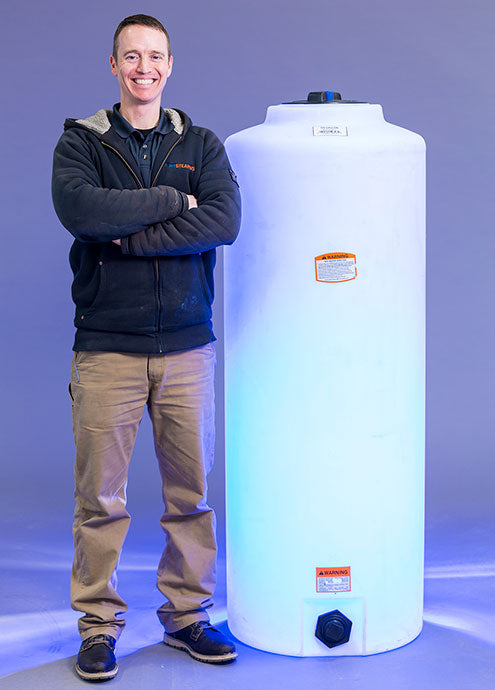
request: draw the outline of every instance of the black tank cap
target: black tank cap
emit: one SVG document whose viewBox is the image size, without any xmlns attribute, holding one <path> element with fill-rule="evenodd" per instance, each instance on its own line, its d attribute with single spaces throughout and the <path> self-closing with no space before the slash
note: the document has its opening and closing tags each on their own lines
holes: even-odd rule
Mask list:
<svg viewBox="0 0 495 690">
<path fill-rule="evenodd" d="M 341 94 L 337 92 L 331 91 L 322 91 L 318 92 L 310 92 L 307 97 L 308 102 L 316 102 L 341 101 L 342 99 Z"/>
<path fill-rule="evenodd" d="M 309 92 L 307 100 L 301 100 L 283 103 L 284 104 L 304 104 L 327 103 L 361 103 L 360 101 L 342 100 L 341 94 L 337 92 L 333 91 L 319 91 L 315 92 Z"/>
</svg>

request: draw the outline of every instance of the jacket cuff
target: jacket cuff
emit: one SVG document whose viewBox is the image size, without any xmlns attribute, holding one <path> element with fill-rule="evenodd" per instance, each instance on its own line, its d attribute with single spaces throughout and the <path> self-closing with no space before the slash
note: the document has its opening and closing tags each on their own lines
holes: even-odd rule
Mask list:
<svg viewBox="0 0 495 690">
<path fill-rule="evenodd" d="M 189 200 L 187 194 L 178 190 L 177 191 L 181 199 L 182 204 L 182 208 L 179 212 L 178 215 L 180 215 L 189 209 Z"/>
<path fill-rule="evenodd" d="M 130 241 L 130 236 L 126 236 L 126 237 L 121 238 L 121 243 L 120 247 L 123 254 L 130 254 L 130 245 L 129 247 Z"/>
</svg>

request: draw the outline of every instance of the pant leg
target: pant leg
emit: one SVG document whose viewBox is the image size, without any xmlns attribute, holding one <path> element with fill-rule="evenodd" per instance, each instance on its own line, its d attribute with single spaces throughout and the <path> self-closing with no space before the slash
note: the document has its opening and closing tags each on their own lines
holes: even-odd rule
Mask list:
<svg viewBox="0 0 495 690">
<path fill-rule="evenodd" d="M 159 564 L 157 585 L 168 601 L 156 612 L 167 632 L 174 632 L 196 621 L 210 619 L 206 610 L 211 606 L 216 579 L 216 520 L 214 512 L 207 504 L 207 476 L 213 464 L 215 440 L 214 381 L 216 354 L 212 344 L 190 350 L 150 357 L 150 376 L 152 388 L 148 405 L 153 427 L 155 447 L 162 479 L 163 497 L 165 508 L 161 521 L 166 537 L 166 544 Z"/>
<path fill-rule="evenodd" d="M 147 374 L 147 356 L 94 351 L 76 353 L 73 360 L 70 389 L 73 400 L 73 428 L 76 447 L 75 478 L 75 509 L 73 530 L 75 551 L 71 582 L 71 604 L 73 609 L 83 612 L 84 616 L 79 619 L 79 630 L 83 639 L 95 634 L 108 634 L 118 638 L 125 623 L 120 616 L 128 607 L 116 591 L 117 581 L 116 570 L 123 542 L 127 533 L 130 518 L 126 508 L 126 490 L 129 464 L 138 428 L 149 393 Z"/>
</svg>

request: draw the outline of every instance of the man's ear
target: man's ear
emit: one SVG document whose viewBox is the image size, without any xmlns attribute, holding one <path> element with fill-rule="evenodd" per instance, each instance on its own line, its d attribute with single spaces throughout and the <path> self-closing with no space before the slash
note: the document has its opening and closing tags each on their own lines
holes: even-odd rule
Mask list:
<svg viewBox="0 0 495 690">
<path fill-rule="evenodd" d="M 113 55 L 114 54 L 110 55 L 110 63 L 112 74 L 115 76 L 117 76 L 117 68 L 116 61 Z"/>
</svg>

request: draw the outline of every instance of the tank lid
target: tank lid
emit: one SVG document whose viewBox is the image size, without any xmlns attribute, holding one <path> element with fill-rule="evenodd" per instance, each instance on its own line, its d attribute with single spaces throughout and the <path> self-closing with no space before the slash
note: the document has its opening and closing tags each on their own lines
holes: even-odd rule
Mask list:
<svg viewBox="0 0 495 690">
<path fill-rule="evenodd" d="M 342 100 L 341 93 L 334 91 L 319 91 L 315 92 L 310 92 L 308 95 L 307 100 L 301 100 L 283 103 L 286 104 L 300 104 L 341 103 L 362 103 L 364 102 L 349 100 Z"/>
</svg>

